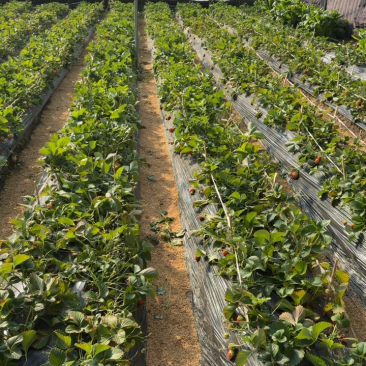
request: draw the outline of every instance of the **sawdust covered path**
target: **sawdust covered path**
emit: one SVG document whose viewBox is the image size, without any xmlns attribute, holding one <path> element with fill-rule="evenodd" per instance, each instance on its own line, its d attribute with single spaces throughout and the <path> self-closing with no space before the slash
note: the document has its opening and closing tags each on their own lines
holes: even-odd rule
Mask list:
<svg viewBox="0 0 366 366">
<path fill-rule="evenodd" d="M 199 366 L 200 352 L 190 299 L 191 292 L 188 279 L 188 273 L 183 261 L 183 246 L 173 246 L 161 240 L 152 252 L 152 261 L 148 264 L 159 272 L 159 278 L 154 281 L 155 288 L 159 288 L 161 295 L 157 295 L 155 299 L 146 301 L 148 330 L 147 366 L 165 366 L 170 365 Z M 140 131 L 140 155 L 146 159 L 149 166 L 142 166 L 141 173 L 140 195 L 144 211 L 141 222 L 141 238 L 154 234 L 150 229 L 150 222 L 160 219 L 162 211 L 167 211 L 167 216 L 175 219 L 168 229 L 174 232 L 181 230 L 178 206 L 178 194 L 167 148 L 167 144 L 160 116 L 158 101 L 145 29 L 145 20 L 139 19 L 139 61 L 143 70 L 142 79 L 139 83 L 140 95 L 140 116 L 142 123 L 146 128 Z"/>
</svg>

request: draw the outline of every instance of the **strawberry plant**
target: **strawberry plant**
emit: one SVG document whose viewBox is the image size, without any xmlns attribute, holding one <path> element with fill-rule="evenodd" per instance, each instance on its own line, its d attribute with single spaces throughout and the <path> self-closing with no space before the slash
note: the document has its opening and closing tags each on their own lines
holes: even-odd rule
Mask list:
<svg viewBox="0 0 366 366">
<path fill-rule="evenodd" d="M 45 156 L 42 160 L 49 183 L 40 195 L 28 197 L 27 210 L 24 217 L 13 220 L 15 230 L 13 235 L 0 244 L 0 269 L 2 281 L 0 308 L 1 323 L 0 328 L 0 364 L 9 366 L 19 362 L 25 365 L 30 348 L 46 350 L 52 345 L 47 365 L 116 365 L 127 364 L 127 353 L 142 339 L 140 329 L 132 314 L 145 300 L 148 295 L 155 296 L 150 281 L 157 276 L 156 271 L 146 265 L 152 245 L 139 239 L 139 222 L 141 208 L 133 193 L 138 181 L 140 160 L 136 152 L 136 142 L 130 138 L 141 126 L 136 109 L 133 36 L 134 32 L 133 4 L 112 3 L 110 13 L 97 29 L 96 40 L 90 44 L 85 69 L 82 73 L 82 80 L 77 83 L 68 121 L 63 130 L 53 136 L 40 152 Z"/>
<path fill-rule="evenodd" d="M 330 221 L 312 221 L 294 203 L 293 198 L 285 193 L 276 179 L 278 168 L 254 141 L 263 137 L 254 124 L 248 125 L 248 132 L 243 133 L 230 117 L 230 103 L 225 100 L 223 93 L 214 86 L 212 77 L 195 63 L 195 54 L 189 46 L 188 39 L 174 22 L 169 6 L 162 3 L 146 5 L 146 18 L 149 36 L 154 40 L 154 70 L 158 79 L 158 90 L 161 103 L 174 121 L 176 153 L 192 152 L 199 163 L 199 168 L 190 184 L 196 189 L 204 189 L 204 198 L 195 202 L 194 206 L 201 209 L 210 202 L 219 207 L 215 215 L 207 215 L 195 235 L 202 237 L 204 247 L 199 247 L 194 258 L 197 262 L 203 258 L 218 267 L 220 274 L 230 278 L 233 286 L 226 293 L 227 306 L 223 309 L 230 330 L 238 333 L 242 340 L 242 344 L 228 344 L 227 358 L 243 366 L 252 354 L 266 365 L 295 365 L 306 359 L 315 365 L 337 362 L 337 349 L 344 349 L 340 328 L 349 326 L 342 298 L 349 281 L 348 275 L 342 271 L 331 271 L 330 264 L 317 261 L 320 254 L 326 252 L 332 238 L 326 228 Z M 193 25 L 201 15 L 197 6 L 179 4 L 179 12 L 186 10 Z M 219 49 L 224 53 L 229 49 L 240 54 L 239 42 L 233 45 L 229 41 L 218 38 Z M 338 363 L 359 360 L 354 355 L 356 349 L 363 350 L 361 343 L 347 352 L 346 358 Z M 312 266 L 320 267 L 319 275 L 310 274 Z M 325 348 L 325 355 L 316 353 L 319 346 Z M 249 342 L 251 349 L 245 348 Z M 229 338 L 225 332 L 224 339 Z"/>
</svg>

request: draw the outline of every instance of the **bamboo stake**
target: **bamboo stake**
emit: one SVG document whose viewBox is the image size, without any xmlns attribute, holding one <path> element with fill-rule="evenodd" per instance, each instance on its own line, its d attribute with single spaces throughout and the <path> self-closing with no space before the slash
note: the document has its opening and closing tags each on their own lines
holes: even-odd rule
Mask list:
<svg viewBox="0 0 366 366">
<path fill-rule="evenodd" d="M 332 271 L 331 277 L 329 283 L 329 285 L 333 285 L 332 284 L 335 274 L 338 262 L 338 260 L 335 260 Z M 323 313 L 324 316 L 326 312 L 325 310 L 325 307 L 328 302 L 329 298 L 329 292 L 326 296 L 324 308 Z"/>
<path fill-rule="evenodd" d="M 344 162 L 344 158 L 342 155 L 341 160 L 342 165 L 343 175 L 344 179 L 346 179 L 345 166 Z"/>
<path fill-rule="evenodd" d="M 38 205 L 39 206 L 41 206 L 39 197 L 39 193 L 36 181 L 34 181 L 34 184 L 36 193 L 36 197 Z"/>
</svg>

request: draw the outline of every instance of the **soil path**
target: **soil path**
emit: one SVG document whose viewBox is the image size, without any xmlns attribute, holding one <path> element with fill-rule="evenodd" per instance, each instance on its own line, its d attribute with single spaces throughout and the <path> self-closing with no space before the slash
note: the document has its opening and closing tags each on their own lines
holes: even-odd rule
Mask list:
<svg viewBox="0 0 366 366">
<path fill-rule="evenodd" d="M 152 261 L 148 264 L 159 271 L 159 278 L 154 282 L 155 286 L 165 289 L 165 294 L 157 295 L 155 299 L 147 301 L 147 314 L 148 332 L 152 336 L 148 337 L 147 358 L 147 366 L 164 366 L 171 365 L 198 366 L 200 358 L 200 348 L 198 343 L 190 299 L 190 289 L 187 270 L 183 261 L 183 247 L 172 247 L 169 243 L 161 241 L 152 251 Z M 170 159 L 168 153 L 166 140 L 161 119 L 149 51 L 148 51 L 144 20 L 139 20 L 139 27 L 140 40 L 139 47 L 140 63 L 143 70 L 142 75 L 142 80 L 139 84 L 140 94 L 140 116 L 142 123 L 146 128 L 140 132 L 140 155 L 145 158 L 150 166 L 141 167 L 141 174 L 140 193 L 144 211 L 141 223 L 141 238 L 151 235 L 155 235 L 150 229 L 150 222 L 161 218 L 160 211 L 167 211 L 169 217 L 175 218 L 170 227 L 170 231 L 180 231 L 180 217 L 178 209 L 178 193 L 176 187 Z M 155 181 L 151 181 L 146 177 L 154 175 Z"/>
<path fill-rule="evenodd" d="M 5 170 L 6 177 L 2 176 L 2 183 L 0 187 L 0 238 L 5 238 L 13 233 L 9 222 L 16 217 L 23 215 L 24 208 L 18 204 L 24 203 L 22 197 L 26 195 L 32 195 L 35 189 L 34 182 L 38 181 L 43 171 L 42 165 L 36 161 L 41 157 L 39 150 L 50 140 L 50 136 L 60 130 L 66 122 L 68 116 L 76 81 L 79 80 L 81 71 L 84 67 L 84 58 L 88 51 L 85 48 L 76 62 L 52 95 L 47 104 L 41 113 L 37 122 L 35 122 L 29 135 L 24 137 L 24 142 L 19 146 L 15 152 L 19 158 L 19 163 L 17 166 L 11 165 Z"/>
</svg>

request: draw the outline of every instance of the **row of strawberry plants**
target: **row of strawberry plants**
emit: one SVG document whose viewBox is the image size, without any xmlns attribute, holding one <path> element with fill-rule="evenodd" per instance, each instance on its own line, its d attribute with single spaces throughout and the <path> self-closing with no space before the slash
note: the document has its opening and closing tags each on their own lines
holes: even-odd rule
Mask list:
<svg viewBox="0 0 366 366">
<path fill-rule="evenodd" d="M 360 79 L 355 79 L 344 67 L 345 61 L 351 62 L 345 52 L 351 53 L 353 47 L 337 46 L 334 51 L 338 56 L 329 63 L 325 63 L 322 59 L 325 54 L 321 47 L 322 42 L 313 37 L 311 33 L 299 29 L 295 30 L 278 24 L 267 14 L 254 8 L 254 11 L 247 7 L 239 9 L 235 7 L 218 5 L 212 7 L 209 13 L 219 22 L 223 25 L 233 26 L 245 41 L 249 42 L 254 49 L 263 49 L 269 52 L 278 63 L 280 68 L 284 62 L 289 68 L 289 75 L 300 72 L 302 81 L 314 86 L 314 96 L 323 93 L 325 99 L 338 106 L 345 105 L 355 120 L 366 120 L 366 110 L 364 106 L 366 102 L 365 82 Z M 358 63 L 364 61 L 359 58 Z"/>
<path fill-rule="evenodd" d="M 349 204 L 353 215 L 351 224 L 344 223 L 351 241 L 355 239 L 357 235 L 366 229 L 365 211 L 364 186 L 366 182 L 365 155 L 357 138 L 352 141 L 349 137 L 340 135 L 337 126 L 333 120 L 326 119 L 316 106 L 309 104 L 307 99 L 295 88 L 285 85 L 282 77 L 273 74 L 265 61 L 259 58 L 254 50 L 244 45 L 238 35 L 229 33 L 227 29 L 219 29 L 215 21 L 205 16 L 206 10 L 194 4 L 178 6 L 179 14 L 183 19 L 185 26 L 189 26 L 196 33 L 205 39 L 205 45 L 214 53 L 212 60 L 217 63 L 223 73 L 228 84 L 232 84 L 234 90 L 232 94 L 233 98 L 237 98 L 237 94 L 254 95 L 253 104 L 258 103 L 269 111 L 263 122 L 273 127 L 279 126 L 292 131 L 297 135 L 294 139 L 287 143 L 289 151 L 299 153 L 298 158 L 300 166 L 312 173 L 322 171 L 325 175 L 322 188 L 318 194 L 321 199 L 330 198 L 333 205 L 342 205 Z M 262 113 L 258 112 L 257 117 L 261 117 Z M 297 173 L 292 177 L 298 179 Z M 191 39 L 195 36 L 191 34 Z"/>
<path fill-rule="evenodd" d="M 63 68 L 69 66 L 73 58 L 73 52 L 76 45 L 84 40 L 89 31 L 89 27 L 95 23 L 103 9 L 103 5 L 99 3 L 81 3 L 75 10 L 71 11 L 67 18 L 59 21 L 50 29 L 32 38 L 27 46 L 23 48 L 18 57 L 11 58 L 0 65 L 0 103 L 2 107 L 0 113 L 0 130 L 1 140 L 7 137 L 10 141 L 15 133 L 21 133 L 24 127 L 22 120 L 23 115 L 29 111 L 34 104 L 42 103 L 41 95 L 47 88 L 52 86 L 53 79 Z"/>
<path fill-rule="evenodd" d="M 32 8 L 32 3 L 29 1 L 21 1 L 11 0 L 5 4 L 0 7 L 0 19 L 4 18 L 6 20 L 11 19 L 18 16 L 18 15 L 23 13 L 30 12 Z"/>
<path fill-rule="evenodd" d="M 154 269 L 145 267 L 150 257 L 151 244 L 139 241 L 139 229 L 140 206 L 133 193 L 138 181 L 140 160 L 136 152 L 136 142 L 130 137 L 141 127 L 136 107 L 134 60 L 134 13 L 132 4 L 112 3 L 109 15 L 97 29 L 97 38 L 90 46 L 81 80 L 77 84 L 67 124 L 61 132 L 54 135 L 41 151 L 44 165 L 50 183 L 40 196 L 28 197 L 30 203 L 23 219 L 14 219 L 15 233 L 1 243 L 0 266 L 2 285 L 0 292 L 0 365 L 15 366 L 14 360 L 26 357 L 30 348 L 43 349 L 51 348 L 47 365 L 55 366 L 98 365 L 128 365 L 127 353 L 141 338 L 140 328 L 131 314 L 144 302 L 146 294 L 155 295 L 149 281 L 158 275 Z"/>
<path fill-rule="evenodd" d="M 357 351 L 366 344 L 355 344 L 351 350 L 346 350 L 339 340 L 347 342 L 339 328 L 349 326 L 342 298 L 348 285 L 349 277 L 344 271 L 335 271 L 339 284 L 332 278 L 329 263 L 318 263 L 319 255 L 326 252 L 332 238 L 326 230 L 329 221 L 312 221 L 296 207 L 293 200 L 276 181 L 277 165 L 252 141 L 263 137 L 252 123 L 247 133 L 242 133 L 230 117 L 230 103 L 223 98 L 223 92 L 214 87 L 212 77 L 195 63 L 195 54 L 189 46 L 188 39 L 175 22 L 167 4 L 148 4 L 145 8 L 148 32 L 155 45 L 154 71 L 158 78 L 158 94 L 167 120 L 173 120 L 174 144 L 176 153 L 193 155 L 199 163 L 199 168 L 191 182 L 190 192 L 195 195 L 199 191 L 203 196 L 195 202 L 194 207 L 200 208 L 199 218 L 203 224 L 196 234 L 203 237 L 203 246 L 197 249 L 195 259 L 198 263 L 203 258 L 218 266 L 220 274 L 230 278 L 233 287 L 225 293 L 228 306 L 223 310 L 231 331 L 237 332 L 243 344 L 230 344 L 227 355 L 230 360 L 236 359 L 237 365 L 244 365 L 250 356 L 256 357 L 266 365 L 297 365 L 305 358 L 315 365 L 336 364 L 337 350 L 343 349 L 346 354 L 344 360 L 358 361 Z M 210 203 L 220 208 L 215 216 L 205 216 L 204 206 Z M 318 356 L 314 353 L 319 345 L 326 350 L 326 356 Z M 318 275 L 308 275 L 313 266 L 321 268 Z M 332 319 L 333 324 L 320 316 L 323 312 Z M 251 344 L 250 350 L 242 349 L 247 343 Z M 243 307 L 247 308 L 242 317 Z"/>
<path fill-rule="evenodd" d="M 50 3 L 38 6 L 31 12 L 22 13 L 13 19 L 4 19 L 0 20 L 0 60 L 10 55 L 14 56 L 15 52 L 21 48 L 29 40 L 30 36 L 35 35 L 45 30 L 57 22 L 61 16 L 68 14 L 69 8 L 67 4 Z"/>
</svg>

